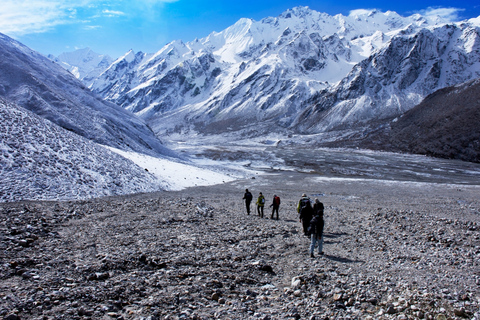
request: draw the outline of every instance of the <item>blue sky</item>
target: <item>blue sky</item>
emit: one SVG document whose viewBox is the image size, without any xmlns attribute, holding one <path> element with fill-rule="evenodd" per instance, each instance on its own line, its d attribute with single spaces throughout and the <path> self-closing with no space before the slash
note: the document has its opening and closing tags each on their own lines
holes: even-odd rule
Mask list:
<svg viewBox="0 0 480 320">
<path fill-rule="evenodd" d="M 115 59 L 130 50 L 152 53 L 157 51 L 170 41 L 179 39 L 185 42 L 205 37 L 213 31 L 221 31 L 244 17 L 258 20 L 270 16 L 277 16 L 287 9 L 297 6 L 307 6 L 317 11 L 334 15 L 340 13 L 347 16 L 352 9 L 378 9 L 382 11 L 390 10 L 406 16 L 416 13 L 430 14 L 437 13 L 448 16 L 453 20 L 461 20 L 480 16 L 480 2 L 476 0 L 437 1 L 423 0 L 382 1 L 378 0 L 324 0 L 320 1 L 282 0 L 246 0 L 238 1 L 216 0 L 40 0 L 2 0 L 0 6 L 0 32 L 5 34 L 44 54 L 58 54 L 88 47 L 97 53 L 108 54 Z"/>
</svg>

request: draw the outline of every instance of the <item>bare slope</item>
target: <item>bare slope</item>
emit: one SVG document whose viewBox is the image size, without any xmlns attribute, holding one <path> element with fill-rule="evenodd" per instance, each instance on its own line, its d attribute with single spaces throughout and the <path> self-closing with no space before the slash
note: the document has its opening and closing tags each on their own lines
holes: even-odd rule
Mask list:
<svg viewBox="0 0 480 320">
<path fill-rule="evenodd" d="M 406 152 L 430 155 L 435 157 L 459 159 L 474 162 L 480 162 L 480 104 L 480 79 L 457 86 L 442 89 L 430 95 L 421 103 L 406 113 L 396 121 L 391 123 L 391 128 L 384 128 L 368 136 L 360 145 L 377 149 Z"/>
</svg>

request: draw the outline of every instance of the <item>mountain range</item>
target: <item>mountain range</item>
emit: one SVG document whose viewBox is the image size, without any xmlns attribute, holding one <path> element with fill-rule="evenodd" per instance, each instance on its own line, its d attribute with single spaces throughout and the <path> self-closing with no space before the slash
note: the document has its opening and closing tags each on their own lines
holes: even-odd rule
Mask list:
<svg viewBox="0 0 480 320">
<path fill-rule="evenodd" d="M 170 140 L 184 140 L 190 137 L 228 136 L 233 139 L 259 137 L 275 134 L 284 136 L 339 132 L 342 136 L 346 131 L 358 132 L 401 115 L 418 104 L 428 95 L 440 89 L 475 79 L 480 77 L 480 18 L 454 23 L 437 18 L 426 17 L 416 14 L 405 18 L 391 11 L 365 10 L 354 11 L 348 16 L 320 13 L 305 7 L 296 7 L 279 15 L 258 21 L 242 19 L 225 30 L 191 42 L 174 41 L 153 54 L 131 51 L 116 60 L 95 79 L 88 79 L 89 88 L 107 100 L 123 107 L 145 120 L 157 135 Z"/>
</svg>

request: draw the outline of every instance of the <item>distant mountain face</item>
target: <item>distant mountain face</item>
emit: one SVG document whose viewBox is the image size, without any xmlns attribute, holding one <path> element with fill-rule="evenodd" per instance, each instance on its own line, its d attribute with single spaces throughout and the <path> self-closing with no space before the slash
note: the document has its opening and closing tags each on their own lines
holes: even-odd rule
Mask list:
<svg viewBox="0 0 480 320">
<path fill-rule="evenodd" d="M 80 80 L 88 86 L 92 84 L 90 83 L 97 77 L 106 69 L 107 69 L 114 60 L 109 56 L 96 53 L 89 48 L 83 48 L 85 49 L 80 49 L 73 52 L 65 52 L 56 57 L 50 55 L 48 58 L 58 63 L 73 74 L 76 78 Z"/>
<path fill-rule="evenodd" d="M 322 14 L 302 6 L 287 11 L 275 18 L 267 18 L 257 22 L 245 18 L 221 32 L 187 43 L 176 41 L 167 45 L 155 54 L 129 52 L 117 60 L 98 77 L 90 82 L 93 91 L 145 119 L 155 133 L 162 136 L 180 133 L 182 137 L 199 133 L 204 135 L 239 132 L 243 137 L 261 135 L 278 131 L 306 134 L 363 127 L 373 122 L 403 114 L 421 101 L 424 97 L 438 89 L 480 77 L 480 18 L 453 24 L 416 15 L 402 17 L 393 12 L 357 11 L 348 16 Z"/>
<path fill-rule="evenodd" d="M 418 105 L 408 111 L 400 117 L 395 119 L 386 126 L 369 134 L 355 142 L 355 145 L 368 148 L 430 155 L 436 157 L 456 159 L 480 163 L 480 78 L 463 84 L 441 89 L 428 96 Z"/>
<path fill-rule="evenodd" d="M 122 108 L 112 103 L 106 102 L 87 88 L 70 73 L 57 64 L 8 37 L 0 34 L 0 96 L 66 129 L 95 142 L 124 150 L 138 152 L 156 156 L 165 155 L 173 155 L 173 153 L 163 146 L 146 124 L 136 116 Z"/>
<path fill-rule="evenodd" d="M 480 77 L 480 27 L 467 23 L 451 24 L 422 29 L 413 33 L 401 34 L 393 38 L 382 48 L 372 53 L 370 57 L 355 65 L 351 72 L 334 88 L 320 92 L 311 101 L 310 106 L 306 108 L 300 118 L 304 123 L 299 127 L 305 132 L 310 130 L 319 131 L 337 128 L 345 128 L 375 120 L 398 116 L 417 105 L 429 94 L 439 89 L 457 84 Z"/>
</svg>

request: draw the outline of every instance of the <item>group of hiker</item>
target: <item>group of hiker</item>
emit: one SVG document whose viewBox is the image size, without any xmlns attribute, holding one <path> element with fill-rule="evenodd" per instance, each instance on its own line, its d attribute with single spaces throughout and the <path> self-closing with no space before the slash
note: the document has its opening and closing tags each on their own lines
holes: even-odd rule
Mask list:
<svg viewBox="0 0 480 320">
<path fill-rule="evenodd" d="M 324 206 L 322 202 L 320 202 L 318 198 L 315 198 L 313 206 L 310 199 L 306 194 L 303 194 L 297 205 L 297 212 L 299 215 L 299 219 L 302 224 L 305 236 L 310 237 L 310 245 L 309 249 L 310 255 L 313 259 L 315 257 L 314 252 L 316 246 L 318 249 L 318 254 L 323 256 L 323 240 L 324 218 Z M 262 192 L 260 192 L 256 202 L 258 216 L 262 218 L 264 217 L 264 209 L 266 201 Z M 275 194 L 271 206 L 272 208 L 271 219 L 273 219 L 276 212 L 276 221 L 279 217 L 280 197 Z M 252 193 L 247 188 L 243 198 L 245 201 L 247 213 L 249 215 L 251 211 L 250 208 L 253 197 Z"/>
<path fill-rule="evenodd" d="M 272 207 L 271 219 L 274 219 L 274 216 L 276 212 L 276 220 L 280 219 L 279 218 L 280 197 L 279 197 L 275 194 L 273 197 L 272 205 L 271 203 L 270 207 Z M 262 193 L 263 192 L 260 192 L 256 202 L 258 217 L 259 215 L 262 219 L 264 216 L 264 207 L 266 202 L 265 198 Z M 245 193 L 243 198 L 245 201 L 247 213 L 249 215 L 251 211 L 250 209 L 251 203 L 253 199 L 253 195 L 251 193 L 247 188 L 245 191 Z"/>
</svg>

